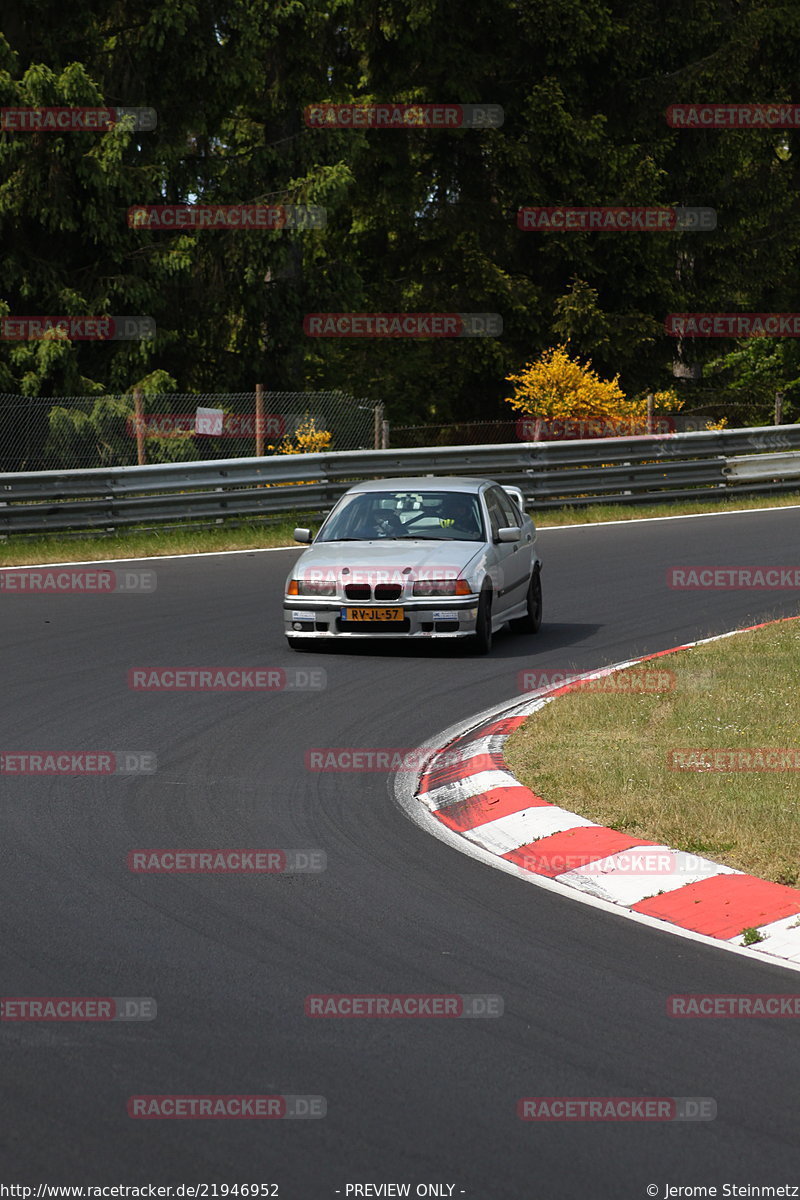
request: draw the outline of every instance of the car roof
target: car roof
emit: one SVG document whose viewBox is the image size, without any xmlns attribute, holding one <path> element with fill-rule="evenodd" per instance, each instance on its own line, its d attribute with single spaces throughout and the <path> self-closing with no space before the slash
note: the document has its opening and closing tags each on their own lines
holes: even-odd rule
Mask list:
<svg viewBox="0 0 800 1200">
<path fill-rule="evenodd" d="M 484 478 L 449 476 L 419 476 L 417 477 L 401 477 L 364 481 L 353 486 L 348 493 L 393 490 L 419 491 L 452 491 L 472 493 L 478 493 L 483 486 L 493 484 L 497 481 Z"/>
</svg>

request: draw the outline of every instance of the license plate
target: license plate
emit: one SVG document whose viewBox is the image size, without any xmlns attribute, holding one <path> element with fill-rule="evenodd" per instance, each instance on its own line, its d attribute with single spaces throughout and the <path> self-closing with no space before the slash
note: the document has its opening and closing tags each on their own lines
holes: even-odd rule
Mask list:
<svg viewBox="0 0 800 1200">
<path fill-rule="evenodd" d="M 355 608 L 350 607 L 342 609 L 341 618 L 348 621 L 363 622 L 395 622 L 404 620 L 404 611 L 402 607 L 364 608 Z"/>
</svg>

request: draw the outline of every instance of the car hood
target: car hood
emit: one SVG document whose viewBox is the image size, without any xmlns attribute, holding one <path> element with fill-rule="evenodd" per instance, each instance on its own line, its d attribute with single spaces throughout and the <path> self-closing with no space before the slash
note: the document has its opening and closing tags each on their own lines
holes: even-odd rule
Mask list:
<svg viewBox="0 0 800 1200">
<path fill-rule="evenodd" d="M 391 540 L 382 539 L 373 541 L 353 542 L 324 542 L 313 545 L 300 556 L 292 573 L 296 575 L 300 570 L 333 568 L 337 573 L 347 566 L 351 572 L 366 569 L 382 569 L 402 572 L 408 567 L 413 572 L 435 568 L 453 570 L 457 573 L 464 569 L 474 557 L 484 550 L 483 542 L 465 541 Z"/>
</svg>

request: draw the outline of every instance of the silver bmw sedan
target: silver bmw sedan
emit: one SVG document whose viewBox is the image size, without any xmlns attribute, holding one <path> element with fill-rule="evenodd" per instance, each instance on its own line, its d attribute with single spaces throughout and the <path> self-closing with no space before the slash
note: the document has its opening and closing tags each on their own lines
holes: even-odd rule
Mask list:
<svg viewBox="0 0 800 1200">
<path fill-rule="evenodd" d="M 310 546 L 297 560 L 286 582 L 284 605 L 285 632 L 290 647 L 309 650 L 319 639 L 430 638 L 470 639 L 478 654 L 490 651 L 493 633 L 508 622 L 516 632 L 534 634 L 541 625 L 542 593 L 534 524 L 524 511 L 521 493 L 490 480 L 464 477 L 419 477 L 368 481 L 355 485 L 340 498 L 313 539 L 308 529 L 295 529 L 295 540 Z"/>
</svg>

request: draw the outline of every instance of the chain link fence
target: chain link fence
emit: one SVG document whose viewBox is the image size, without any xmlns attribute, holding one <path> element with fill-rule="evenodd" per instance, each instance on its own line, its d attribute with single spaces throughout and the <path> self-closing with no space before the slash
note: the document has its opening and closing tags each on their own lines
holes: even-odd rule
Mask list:
<svg viewBox="0 0 800 1200">
<path fill-rule="evenodd" d="M 72 469 L 234 458 L 277 453 L 284 438 L 291 438 L 310 417 L 316 429 L 331 432 L 330 450 L 373 449 L 380 422 L 375 406 L 340 391 L 293 392 L 265 390 L 259 398 L 260 420 L 257 415 L 257 392 L 217 394 L 105 394 L 88 397 L 28 397 L 0 393 L 0 472 Z M 197 410 L 213 410 L 205 415 Z"/>
<path fill-rule="evenodd" d="M 466 422 L 444 424 L 402 425 L 388 422 L 383 445 L 398 449 L 446 446 L 487 445 L 537 440 L 534 433 L 535 419 L 525 416 L 502 420 Z M 611 422 L 594 422 L 565 419 L 558 421 L 544 421 L 540 433 L 540 439 L 544 441 L 617 436 L 630 436 L 631 432 L 645 432 L 645 428 L 633 431 L 622 422 L 616 426 Z M 720 414 L 711 407 L 668 414 L 656 411 L 654 432 L 691 432 L 704 431 L 710 422 L 719 419 Z M 728 427 L 735 428 L 750 423 L 743 419 L 744 414 L 733 411 L 730 406 L 723 413 L 728 419 Z"/>
</svg>

